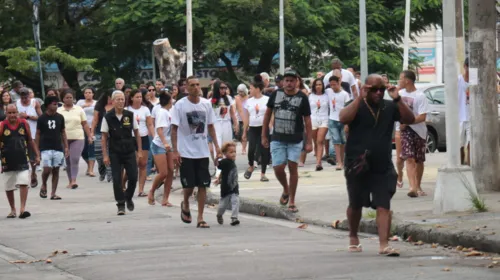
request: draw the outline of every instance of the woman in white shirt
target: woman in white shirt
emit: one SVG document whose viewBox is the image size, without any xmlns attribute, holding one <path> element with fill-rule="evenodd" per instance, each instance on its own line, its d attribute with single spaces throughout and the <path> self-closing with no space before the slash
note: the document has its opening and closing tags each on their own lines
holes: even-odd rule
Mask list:
<svg viewBox="0 0 500 280">
<path fill-rule="evenodd" d="M 255 167 L 254 166 L 255 156 L 260 157 L 261 165 L 261 177 L 260 181 L 265 182 L 270 181 L 265 175 L 267 166 L 269 162 L 269 149 L 264 147 L 261 142 L 262 127 L 269 97 L 263 95 L 262 91 L 264 88 L 264 84 L 262 80 L 255 80 L 250 86 L 250 93 L 253 97 L 249 98 L 245 105 L 246 113 L 243 119 L 244 125 L 242 139 L 246 140 L 248 135 L 249 147 L 248 154 L 248 162 L 249 166 L 244 175 L 245 179 L 250 179 Z"/>
<path fill-rule="evenodd" d="M 225 83 L 221 81 L 214 82 L 214 88 L 212 100 L 212 106 L 215 113 L 216 119 L 214 123 L 215 128 L 218 142 L 221 147 L 224 143 L 233 141 L 233 133 L 231 122 L 232 120 L 234 130 L 237 134 L 239 131 L 238 122 L 236 118 L 235 111 L 235 104 L 233 98 L 229 94 L 228 87 Z"/>
<path fill-rule="evenodd" d="M 139 125 L 139 133 L 141 138 L 142 148 L 142 157 L 137 160 L 138 164 L 139 172 L 139 192 L 138 197 L 144 197 L 148 195 L 144 191 L 144 187 L 146 179 L 146 168 L 149 150 L 150 148 L 148 135 L 154 135 L 154 128 L 151 117 L 150 109 L 146 107 L 143 98 L 143 94 L 138 90 L 133 90 L 129 97 L 129 105 L 126 109 L 134 113 L 134 117 L 135 117 Z"/>
<path fill-rule="evenodd" d="M 314 148 L 316 159 L 316 171 L 320 171 L 323 170 L 322 164 L 322 160 L 326 135 L 328 131 L 329 109 L 329 98 L 325 91 L 324 85 L 321 79 L 317 79 L 313 81 L 313 86 L 311 94 L 309 96 L 309 100 L 311 111 L 312 133 Z"/>
<path fill-rule="evenodd" d="M 174 172 L 174 166 L 173 155 L 171 152 L 172 145 L 171 140 L 171 116 L 169 111 L 172 107 L 172 99 L 170 95 L 166 93 L 162 93 L 159 98 L 160 104 L 161 107 L 157 110 L 155 118 L 155 135 L 151 145 L 151 149 L 158 172 L 153 181 L 148 197 L 148 202 L 151 206 L 155 204 L 154 195 L 155 191 L 161 186 L 162 182 L 164 186 L 164 192 L 162 206 L 171 207 L 173 206 L 168 200 L 172 184 Z"/>
<path fill-rule="evenodd" d="M 91 135 L 95 134 L 92 130 L 92 124 L 94 116 L 94 109 L 97 101 L 93 99 L 94 95 L 94 90 L 91 88 L 84 88 L 84 95 L 85 99 L 82 99 L 77 102 L 76 105 L 82 108 L 87 118 L 87 123 L 88 123 Z M 84 159 L 88 166 L 87 170 L 86 175 L 91 177 L 95 177 L 94 170 L 94 166 L 96 158 L 95 155 L 94 142 L 90 143 L 88 142 L 88 138 L 85 134 L 85 144 L 84 148 L 82 152 L 82 158 Z"/>
</svg>

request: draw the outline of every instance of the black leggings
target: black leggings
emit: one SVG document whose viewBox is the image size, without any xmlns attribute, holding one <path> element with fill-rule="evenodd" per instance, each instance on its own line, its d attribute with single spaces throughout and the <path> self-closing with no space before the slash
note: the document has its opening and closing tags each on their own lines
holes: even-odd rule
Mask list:
<svg viewBox="0 0 500 280">
<path fill-rule="evenodd" d="M 249 127 L 248 133 L 248 156 L 249 166 L 254 166 L 255 155 L 260 156 L 261 169 L 263 174 L 265 174 L 269 160 L 269 148 L 262 147 L 261 140 L 262 127 Z"/>
</svg>

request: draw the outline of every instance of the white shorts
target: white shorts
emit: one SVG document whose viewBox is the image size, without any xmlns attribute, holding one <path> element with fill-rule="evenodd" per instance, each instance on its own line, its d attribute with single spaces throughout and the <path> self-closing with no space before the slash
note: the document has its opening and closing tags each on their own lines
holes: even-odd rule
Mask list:
<svg viewBox="0 0 500 280">
<path fill-rule="evenodd" d="M 28 186 L 30 182 L 30 171 L 28 170 L 24 170 L 22 171 L 11 171 L 5 172 L 3 173 L 5 184 L 5 191 L 13 191 L 17 189 L 20 186 L 25 185 L 23 186 Z"/>
<path fill-rule="evenodd" d="M 317 130 L 319 128 L 328 128 L 328 119 L 324 119 L 326 120 L 311 120 L 312 124 L 312 130 Z"/>
<path fill-rule="evenodd" d="M 465 147 L 466 146 L 470 143 L 471 139 L 471 126 L 469 121 L 464 121 L 466 122 L 460 122 L 460 143 L 461 147 Z"/>
</svg>

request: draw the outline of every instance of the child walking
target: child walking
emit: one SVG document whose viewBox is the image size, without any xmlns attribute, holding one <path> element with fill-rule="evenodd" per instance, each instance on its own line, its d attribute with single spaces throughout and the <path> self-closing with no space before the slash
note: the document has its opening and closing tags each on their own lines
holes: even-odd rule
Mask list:
<svg viewBox="0 0 500 280">
<path fill-rule="evenodd" d="M 232 210 L 231 223 L 233 227 L 241 223 L 238 219 L 239 205 L 239 195 L 238 174 L 235 162 L 236 156 L 236 144 L 233 142 L 226 142 L 222 147 L 222 152 L 224 155 L 224 159 L 220 160 L 217 167 L 222 171 L 214 184 L 220 184 L 221 196 L 217 216 L 217 220 L 219 224 L 223 225 L 223 214 L 230 204 Z"/>
</svg>

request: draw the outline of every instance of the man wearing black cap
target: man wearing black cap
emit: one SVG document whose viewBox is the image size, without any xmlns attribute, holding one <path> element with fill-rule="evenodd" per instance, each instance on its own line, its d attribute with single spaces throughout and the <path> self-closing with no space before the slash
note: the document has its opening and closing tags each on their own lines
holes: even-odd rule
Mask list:
<svg viewBox="0 0 500 280">
<path fill-rule="evenodd" d="M 298 212 L 295 202 L 295 197 L 298 180 L 298 170 L 297 170 L 299 158 L 302 151 L 312 152 L 312 129 L 310 116 L 311 111 L 308 98 L 304 93 L 297 89 L 298 75 L 296 71 L 292 70 L 287 70 L 284 74 L 283 88 L 272 93 L 267 105 L 267 109 L 264 118 L 262 133 L 262 145 L 267 148 L 271 146 L 272 161 L 276 176 L 283 187 L 283 192 L 280 199 L 282 205 L 288 205 L 288 210 L 292 212 Z M 273 132 L 270 145 L 267 136 L 269 132 L 269 127 L 272 113 L 274 116 Z M 290 180 L 288 182 L 285 170 L 287 164 L 290 174 Z"/>
<path fill-rule="evenodd" d="M 62 197 L 57 196 L 56 193 L 59 177 L 59 171 L 64 162 L 65 157 L 68 155 L 68 144 L 65 129 L 65 121 L 63 116 L 57 112 L 58 106 L 58 98 L 55 96 L 47 96 L 44 102 L 44 107 L 46 108 L 46 112 L 40 116 L 37 122 L 37 128 L 35 141 L 38 148 L 39 146 L 41 157 L 41 164 L 43 168 L 42 177 L 42 186 L 39 194 L 41 198 L 47 198 L 47 182 L 48 178 L 52 173 L 52 186 L 50 198 L 52 200 L 60 200 Z"/>
<path fill-rule="evenodd" d="M 279 74 L 275 77 L 275 90 L 277 90 L 283 88 L 283 75 Z"/>
</svg>

